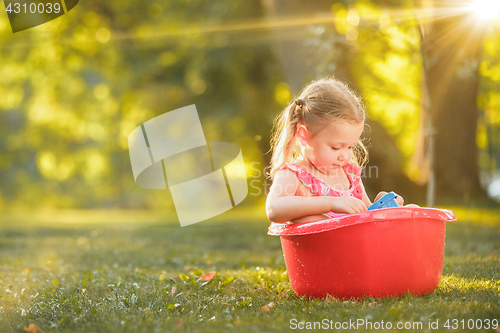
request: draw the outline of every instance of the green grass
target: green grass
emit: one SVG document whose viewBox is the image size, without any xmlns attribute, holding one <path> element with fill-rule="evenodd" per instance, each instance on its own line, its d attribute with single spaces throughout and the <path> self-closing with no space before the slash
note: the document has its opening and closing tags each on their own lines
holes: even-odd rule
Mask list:
<svg viewBox="0 0 500 333">
<path fill-rule="evenodd" d="M 469 319 L 500 319 L 500 224 L 498 211 L 485 215 L 469 213 L 469 221 L 467 210 L 460 210 L 459 222 L 448 223 L 443 277 L 436 291 L 427 296 L 341 301 L 336 299 L 312 300 L 297 298 L 291 290 L 278 237 L 267 235 L 268 222 L 260 209 L 248 210 L 240 208 L 209 221 L 183 228 L 172 218 L 162 213 L 113 211 L 76 211 L 3 214 L 0 218 L 0 332 L 24 332 L 32 322 L 43 332 L 224 332 L 271 332 L 292 331 L 290 321 L 316 322 L 326 319 L 334 322 L 346 322 L 361 319 L 375 323 L 422 322 L 423 331 L 429 331 L 428 322 L 439 320 L 440 332 L 447 319 L 465 319 L 466 332 Z M 217 275 L 207 284 L 196 277 L 214 270 Z M 375 332 L 393 331 L 373 328 Z"/>
</svg>

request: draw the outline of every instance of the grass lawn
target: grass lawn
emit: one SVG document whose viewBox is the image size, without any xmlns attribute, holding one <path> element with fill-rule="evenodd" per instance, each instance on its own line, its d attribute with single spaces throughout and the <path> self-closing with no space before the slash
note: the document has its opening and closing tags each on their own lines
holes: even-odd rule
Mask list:
<svg viewBox="0 0 500 333">
<path fill-rule="evenodd" d="M 341 301 L 335 299 L 311 300 L 298 298 L 291 290 L 278 237 L 267 235 L 268 222 L 263 209 L 238 208 L 206 222 L 181 228 L 175 218 L 156 212 L 96 211 L 11 214 L 0 215 L 0 332 L 205 332 L 281 332 L 326 319 L 330 325 L 362 319 L 376 325 L 391 323 L 393 330 L 358 327 L 358 331 L 393 331 L 399 321 L 415 328 L 401 331 L 477 331 L 477 325 L 490 326 L 489 332 L 500 331 L 491 327 L 500 319 L 500 212 L 455 209 L 460 221 L 447 224 L 446 247 L 442 280 L 436 291 L 427 296 Z M 440 325 L 438 330 L 428 329 L 429 321 Z M 450 330 L 444 327 L 448 319 Z M 211 279 L 209 271 L 217 274 Z"/>
</svg>

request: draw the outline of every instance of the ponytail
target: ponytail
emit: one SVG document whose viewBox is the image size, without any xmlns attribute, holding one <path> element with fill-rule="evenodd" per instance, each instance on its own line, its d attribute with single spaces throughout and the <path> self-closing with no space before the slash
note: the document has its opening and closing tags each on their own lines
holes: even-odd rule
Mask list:
<svg viewBox="0 0 500 333">
<path fill-rule="evenodd" d="M 273 128 L 275 128 L 271 138 L 272 159 L 270 164 L 271 170 L 268 176 L 272 179 L 277 171 L 286 163 L 297 158 L 299 150 L 296 140 L 296 133 L 298 122 L 298 117 L 296 117 L 296 111 L 297 104 L 293 102 L 282 111 L 282 113 L 275 119 Z"/>
</svg>

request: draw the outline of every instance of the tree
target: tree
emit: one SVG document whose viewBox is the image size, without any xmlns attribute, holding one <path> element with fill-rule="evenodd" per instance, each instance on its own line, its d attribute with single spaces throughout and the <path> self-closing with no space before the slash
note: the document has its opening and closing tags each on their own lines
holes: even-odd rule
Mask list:
<svg viewBox="0 0 500 333">
<path fill-rule="evenodd" d="M 436 174 L 436 197 L 438 203 L 446 203 L 450 202 L 467 204 L 474 201 L 486 198 L 485 191 L 480 187 L 478 168 L 478 151 L 476 143 L 476 132 L 478 120 L 478 110 L 476 102 L 478 93 L 478 66 L 480 62 L 484 30 L 478 29 L 471 17 L 470 13 L 456 15 L 436 16 L 431 20 L 421 23 L 422 39 L 421 43 L 429 111 L 433 128 L 427 128 L 434 136 L 433 168 Z M 431 5 L 431 10 L 448 11 L 453 13 L 456 3 L 450 1 L 443 6 L 443 2 L 433 1 Z"/>
<path fill-rule="evenodd" d="M 142 123 L 160 114 L 190 104 L 197 105 L 208 141 L 231 141 L 239 144 L 247 162 L 260 157 L 254 138 L 257 126 L 261 128 L 268 106 L 273 100 L 272 89 L 277 81 L 273 61 L 268 47 L 254 40 L 255 30 L 241 28 L 240 22 L 255 21 L 262 16 L 259 1 L 230 0 L 213 2 L 176 0 L 167 2 L 121 2 L 116 0 L 105 2 L 91 0 L 79 5 L 70 13 L 36 28 L 12 34 L 6 16 L 0 16 L 0 27 L 9 29 L 8 33 L 0 33 L 0 205 L 18 205 L 88 208 L 92 207 L 163 208 L 172 204 L 165 191 L 147 191 L 135 185 L 131 169 L 127 138 L 131 131 Z"/>
</svg>

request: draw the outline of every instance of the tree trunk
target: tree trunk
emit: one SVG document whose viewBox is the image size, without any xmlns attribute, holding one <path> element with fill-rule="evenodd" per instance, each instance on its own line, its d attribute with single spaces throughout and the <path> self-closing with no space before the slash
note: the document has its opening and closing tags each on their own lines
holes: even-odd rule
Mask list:
<svg viewBox="0 0 500 333">
<path fill-rule="evenodd" d="M 480 187 L 478 169 L 478 152 L 476 142 L 476 132 L 478 117 L 476 101 L 478 89 L 478 67 L 482 45 L 482 35 L 470 25 L 471 17 L 460 15 L 435 20 L 422 26 L 422 50 L 424 61 L 424 67 L 429 97 L 429 104 L 434 136 L 434 169 L 436 176 L 436 200 L 438 204 L 468 204 L 472 201 L 477 201 L 486 199 L 485 191 Z"/>
</svg>

